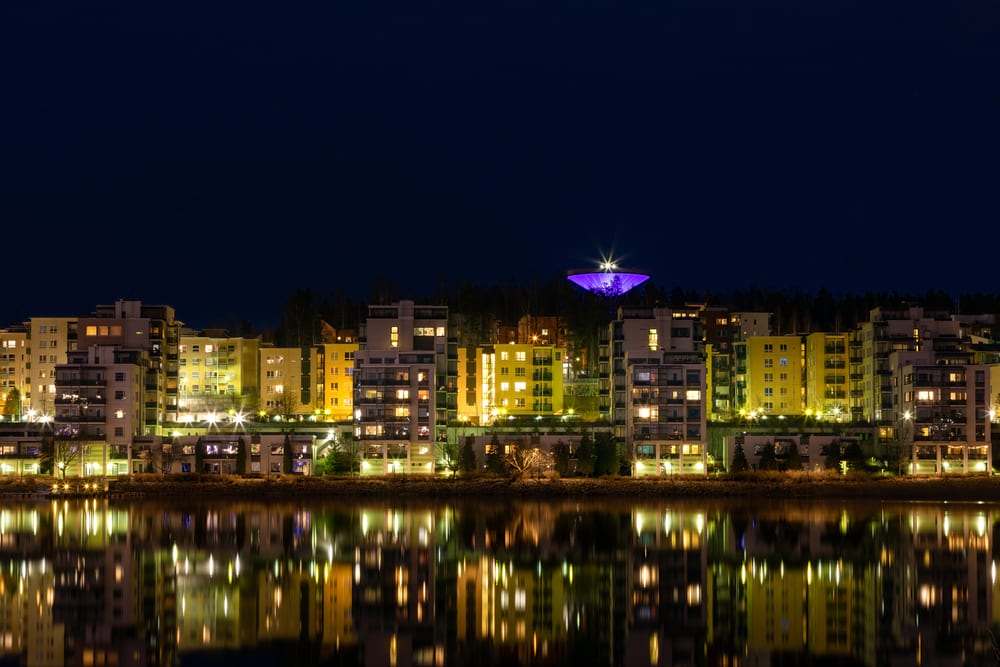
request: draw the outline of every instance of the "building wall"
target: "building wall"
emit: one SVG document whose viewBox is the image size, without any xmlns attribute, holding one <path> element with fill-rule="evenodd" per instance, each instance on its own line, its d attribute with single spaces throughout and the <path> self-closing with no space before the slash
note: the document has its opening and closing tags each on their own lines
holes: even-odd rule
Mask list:
<svg viewBox="0 0 1000 667">
<path fill-rule="evenodd" d="M 831 333 L 819 332 L 805 336 L 805 414 L 836 421 L 849 419 L 848 350 L 848 335 L 844 333 Z"/>
<path fill-rule="evenodd" d="M 486 370 L 495 365 L 493 374 L 484 373 L 482 378 L 483 408 L 480 417 L 488 420 L 494 417 L 548 416 L 561 414 L 563 409 L 563 386 L 562 367 L 564 351 L 552 345 L 512 344 L 500 344 L 477 350 L 481 360 L 480 368 Z"/>
<path fill-rule="evenodd" d="M 25 395 L 30 389 L 28 373 L 28 340 L 26 327 L 13 327 L 0 330 L 0 414 L 2 419 L 8 421 L 22 419 L 25 411 Z M 15 389 L 19 397 L 15 406 L 13 402 L 8 411 L 7 406 L 8 397 Z"/>
<path fill-rule="evenodd" d="M 366 474 L 405 473 L 434 473 L 436 443 L 447 441 L 447 425 L 457 417 L 458 370 L 459 360 L 457 341 L 449 336 L 447 307 L 418 305 L 410 300 L 390 305 L 370 306 L 359 336 L 359 349 L 355 356 L 354 383 L 355 437 L 363 443 L 362 472 Z"/>
<path fill-rule="evenodd" d="M 317 364 L 317 353 L 315 348 L 285 347 L 262 347 L 260 351 L 260 373 L 259 378 L 261 411 L 267 414 L 283 417 L 311 415 L 313 410 L 311 383 L 305 384 L 309 376 L 303 377 L 303 368 L 315 368 Z M 303 386 L 308 387 L 310 391 L 303 393 Z"/>
<path fill-rule="evenodd" d="M 790 416 L 803 414 L 803 353 L 801 337 L 797 336 L 752 336 L 746 340 L 747 354 L 747 412 L 772 416 Z"/>
<path fill-rule="evenodd" d="M 321 360 L 322 373 L 317 388 L 316 406 L 322 413 L 324 419 L 334 421 L 345 421 L 353 418 L 354 402 L 353 376 L 355 356 L 360 346 L 356 341 L 348 343 L 327 343 L 319 346 L 318 353 Z"/>
<path fill-rule="evenodd" d="M 59 317 L 32 317 L 27 324 L 28 345 L 27 354 L 30 365 L 28 372 L 29 381 L 24 398 L 25 413 L 34 419 L 54 414 L 55 384 L 55 369 L 57 364 L 65 363 L 67 352 L 76 348 L 77 318 Z"/>
<path fill-rule="evenodd" d="M 204 421 L 209 414 L 224 415 L 231 411 L 247 413 L 257 407 L 259 382 L 260 338 L 231 337 L 221 332 L 215 335 L 210 332 L 189 332 L 181 334 L 178 354 L 179 358 L 178 388 L 179 400 L 179 411 L 181 421 Z"/>
</svg>

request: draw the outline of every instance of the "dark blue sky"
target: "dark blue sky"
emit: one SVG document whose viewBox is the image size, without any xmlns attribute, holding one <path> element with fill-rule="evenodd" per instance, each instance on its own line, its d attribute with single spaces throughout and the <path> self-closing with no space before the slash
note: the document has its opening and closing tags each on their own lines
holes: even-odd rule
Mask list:
<svg viewBox="0 0 1000 667">
<path fill-rule="evenodd" d="M 257 322 L 272 319 L 288 295 L 301 286 L 325 294 L 339 288 L 364 300 L 376 279 L 394 280 L 404 293 L 433 293 L 441 283 L 511 284 L 545 278 L 597 261 L 603 251 L 649 271 L 660 287 L 718 291 L 757 285 L 768 288 L 994 292 L 1000 165 L 1000 4 L 994 0 L 837 0 L 515 1 L 246 3 L 16 0 L 0 7 L 3 112 L 0 142 L 0 216 L 7 286 L 0 297 L 0 325 L 32 315 L 74 314 L 122 297 L 174 304 L 181 319 L 198 326 L 235 316 Z"/>
</svg>

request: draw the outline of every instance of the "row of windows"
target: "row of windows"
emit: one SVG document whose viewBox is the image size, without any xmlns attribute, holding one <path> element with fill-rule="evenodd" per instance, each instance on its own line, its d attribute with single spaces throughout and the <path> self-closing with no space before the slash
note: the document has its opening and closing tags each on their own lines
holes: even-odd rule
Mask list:
<svg viewBox="0 0 1000 667">
<path fill-rule="evenodd" d="M 214 385 L 204 385 L 196 384 L 188 385 L 182 384 L 178 386 L 181 393 L 190 393 L 195 394 L 203 392 L 209 394 L 216 392 L 216 386 Z M 223 389 L 220 385 L 217 390 L 220 393 L 235 393 L 235 386 L 230 384 Z"/>
<path fill-rule="evenodd" d="M 232 344 L 225 346 L 210 344 L 204 344 L 204 353 L 214 353 L 222 351 L 226 351 L 233 354 L 236 350 L 236 345 Z M 197 353 L 201 352 L 201 344 L 191 344 L 191 353 Z M 179 352 L 183 354 L 187 353 L 188 344 L 181 344 L 179 347 Z"/>
</svg>

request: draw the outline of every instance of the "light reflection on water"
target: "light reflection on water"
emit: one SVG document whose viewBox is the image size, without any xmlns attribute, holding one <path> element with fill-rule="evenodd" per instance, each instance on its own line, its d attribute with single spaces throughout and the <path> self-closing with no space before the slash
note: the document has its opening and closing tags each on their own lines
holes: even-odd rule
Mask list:
<svg viewBox="0 0 1000 667">
<path fill-rule="evenodd" d="M 724 665 L 805 664 L 882 665 L 997 664 L 998 607 L 994 539 L 1000 518 L 1000 506 L 986 504 L 781 502 L 765 500 L 617 503 L 562 502 L 439 504 L 189 502 L 113 504 L 93 499 L 7 506 L 0 510 L 0 665 L 195 665 L 231 659 L 240 664 L 489 665 L 493 664 Z"/>
</svg>

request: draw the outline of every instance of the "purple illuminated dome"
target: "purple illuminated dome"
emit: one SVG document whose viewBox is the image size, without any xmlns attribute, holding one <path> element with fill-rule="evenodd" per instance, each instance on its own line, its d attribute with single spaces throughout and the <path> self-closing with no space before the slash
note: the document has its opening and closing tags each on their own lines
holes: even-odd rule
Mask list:
<svg viewBox="0 0 1000 667">
<path fill-rule="evenodd" d="M 649 275 L 635 270 L 618 268 L 613 261 L 604 261 L 601 265 L 601 271 L 577 270 L 568 272 L 567 278 L 577 285 L 597 295 L 610 298 L 616 298 L 628 292 L 648 279 Z"/>
</svg>

